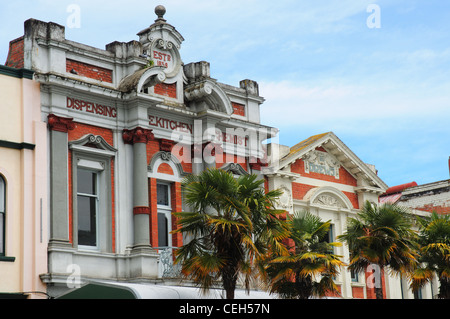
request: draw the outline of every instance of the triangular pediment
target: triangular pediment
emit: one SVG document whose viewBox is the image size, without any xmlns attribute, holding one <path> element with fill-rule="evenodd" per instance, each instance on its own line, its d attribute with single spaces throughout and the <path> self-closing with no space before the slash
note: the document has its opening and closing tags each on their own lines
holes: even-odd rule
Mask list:
<svg viewBox="0 0 450 319">
<path fill-rule="evenodd" d="M 303 159 L 305 172 L 313 172 L 339 178 L 339 170 L 341 167 L 356 179 L 360 181 L 364 179 L 364 183 L 358 183 L 378 191 L 384 191 L 388 186 L 380 179 L 372 166 L 365 163 L 354 153 L 332 132 L 312 136 L 305 140 L 290 148 L 288 152 L 280 158 L 277 164 L 277 171 L 286 171 L 290 165 L 294 164 L 298 159 Z"/>
</svg>

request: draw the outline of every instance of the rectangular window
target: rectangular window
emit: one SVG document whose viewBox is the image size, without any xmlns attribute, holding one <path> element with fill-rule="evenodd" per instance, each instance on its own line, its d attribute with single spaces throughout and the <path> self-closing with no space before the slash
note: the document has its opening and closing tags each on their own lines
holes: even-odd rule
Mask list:
<svg viewBox="0 0 450 319">
<path fill-rule="evenodd" d="M 334 225 L 332 224 L 330 224 L 330 226 L 327 237 L 326 238 L 326 242 L 330 243 L 334 242 Z"/>
<path fill-rule="evenodd" d="M 165 247 L 169 246 L 168 233 L 168 221 L 165 213 L 158 213 L 158 246 L 161 247 Z"/>
<path fill-rule="evenodd" d="M 97 235 L 98 204 L 99 200 L 98 189 L 98 175 L 96 172 L 78 168 L 77 173 L 77 197 L 78 219 L 78 244 L 84 246 L 97 247 L 98 240 Z"/>
<path fill-rule="evenodd" d="M 359 278 L 358 273 L 352 270 L 350 271 L 351 275 L 351 281 L 354 282 L 359 282 Z"/>
<path fill-rule="evenodd" d="M 169 196 L 170 198 L 169 191 L 169 185 L 165 184 L 157 184 L 157 205 L 166 207 L 170 206 L 169 201 Z"/>
<path fill-rule="evenodd" d="M 6 200 L 6 191 L 5 182 L 2 176 L 0 176 L 0 256 L 5 256 L 5 218 L 6 204 L 5 206 Z"/>
<path fill-rule="evenodd" d="M 170 246 L 171 238 L 170 234 L 171 230 L 171 216 L 170 193 L 170 184 L 161 184 L 157 183 L 157 195 L 158 217 L 158 247 L 166 247 Z"/>
</svg>

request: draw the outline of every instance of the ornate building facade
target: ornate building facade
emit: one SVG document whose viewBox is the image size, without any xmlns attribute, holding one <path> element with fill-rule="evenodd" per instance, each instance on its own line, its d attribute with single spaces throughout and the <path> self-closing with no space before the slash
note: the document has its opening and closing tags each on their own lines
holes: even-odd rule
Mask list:
<svg viewBox="0 0 450 319">
<path fill-rule="evenodd" d="M 181 53 L 184 37 L 164 19 L 165 8 L 159 5 L 155 11 L 157 18 L 154 23 L 137 34 L 138 39 L 127 42 L 113 42 L 100 49 L 66 39 L 64 26 L 32 19 L 25 21 L 24 36 L 12 41 L 6 65 L 12 68 L 32 70 L 40 93 L 38 109 L 39 136 L 45 138 L 40 159 L 46 164 L 39 174 L 45 175 L 39 190 L 43 199 L 43 216 L 48 222 L 48 229 L 43 227 L 46 258 L 44 267 L 40 267 L 39 279 L 51 296 L 57 297 L 88 282 L 116 283 L 116 287 L 127 285 L 127 289 L 144 289 L 138 284 L 159 283 L 158 289 L 154 285 L 149 295 L 163 297 L 159 292 L 163 285 L 174 285 L 178 274 L 172 263 L 172 252 L 189 239 L 171 233 L 178 225 L 173 213 L 186 209 L 181 197 L 181 181 L 189 174 L 196 174 L 208 168 L 222 168 L 236 175 L 255 174 L 266 182 L 266 188 L 284 190 L 279 207 L 290 213 L 306 209 L 333 223 L 330 241 L 344 232 L 347 218 L 354 216 L 365 201 L 378 202 L 378 198 L 388 187 L 377 175 L 374 166 L 363 163 L 334 133 L 315 135 L 293 147 L 264 143 L 278 134 L 277 129 L 261 124 L 259 110 L 265 99 L 260 96 L 257 82 L 245 78 L 237 87 L 222 83 L 211 77 L 209 63 L 204 61 L 184 64 Z M 344 298 L 371 298 L 373 292 L 366 287 L 366 277 L 343 270 L 337 281 Z M 401 281 L 385 276 L 385 298 L 402 298 Z M 341 247 L 337 253 L 348 259 L 348 249 Z"/>
<path fill-rule="evenodd" d="M 264 155 L 261 143 L 277 131 L 260 123 L 260 106 L 264 100 L 259 94 L 257 82 L 245 79 L 236 87 L 221 83 L 211 77 L 209 62 L 183 63 L 180 51 L 184 40 L 181 34 L 164 19 L 165 8 L 159 5 L 155 11 L 158 17 L 152 25 L 138 33 L 139 41 L 110 43 L 102 50 L 66 39 L 64 26 L 31 19 L 25 22 L 25 35 L 11 42 L 7 65 L 34 70 L 34 79 L 40 86 L 41 120 L 47 124 L 49 174 L 48 191 L 49 211 L 48 269 L 41 274 L 41 279 L 48 287 L 50 294 L 59 295 L 72 286 L 91 279 L 126 281 L 159 281 L 167 270 L 162 267 L 162 260 L 171 261 L 162 255 L 183 244 L 183 237 L 170 234 L 176 228 L 176 221 L 171 213 L 182 210 L 181 181 L 188 174 L 194 174 L 211 167 L 231 170 L 236 174 L 259 173 Z"/>
<path fill-rule="evenodd" d="M 312 136 L 292 147 L 280 145 L 269 145 L 270 165 L 262 170 L 266 178 L 266 186 L 269 190 L 281 188 L 284 192 L 280 200 L 280 208 L 288 211 L 292 214 L 297 211 L 308 211 L 318 216 L 324 221 L 330 221 L 331 229 L 329 236 L 329 241 L 337 241 L 337 237 L 346 231 L 348 218 L 355 217 L 366 201 L 379 205 L 379 195 L 385 194 L 388 187 L 378 176 L 374 165 L 364 163 L 332 132 Z M 335 280 L 339 288 L 341 296 L 345 298 L 375 299 L 375 285 L 373 273 L 369 270 L 364 273 L 353 273 L 344 268 Z M 390 276 L 387 272 L 382 274 L 380 284 L 383 289 L 383 297 L 389 299 L 411 299 L 419 295 L 414 296 L 409 288 L 409 282 L 404 278 Z M 341 256 L 345 262 L 349 262 L 349 252 L 346 244 L 335 248 L 335 253 Z M 428 285 L 420 294 L 420 298 L 430 298 L 437 293 L 436 285 L 432 286 Z"/>
</svg>

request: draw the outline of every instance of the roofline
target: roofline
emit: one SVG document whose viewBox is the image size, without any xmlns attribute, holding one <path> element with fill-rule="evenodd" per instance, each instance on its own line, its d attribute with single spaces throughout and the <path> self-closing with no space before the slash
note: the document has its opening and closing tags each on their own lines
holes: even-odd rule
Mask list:
<svg viewBox="0 0 450 319">
<path fill-rule="evenodd" d="M 305 154 L 321 146 L 330 140 L 347 155 L 356 165 L 360 167 L 364 174 L 373 180 L 384 192 L 388 189 L 388 185 L 382 181 L 380 177 L 374 172 L 352 151 L 332 132 L 324 133 L 324 135 L 318 139 L 312 142 L 304 148 L 293 154 L 287 155 L 284 159 L 280 159 L 280 164 L 278 169 L 282 169 L 291 164 L 300 158 Z M 322 134 L 317 134 L 317 136 Z"/>
<path fill-rule="evenodd" d="M 17 78 L 23 78 L 32 80 L 33 79 L 34 71 L 28 69 L 22 68 L 19 69 L 6 66 L 2 65 L 0 65 L 0 74 Z"/>
</svg>

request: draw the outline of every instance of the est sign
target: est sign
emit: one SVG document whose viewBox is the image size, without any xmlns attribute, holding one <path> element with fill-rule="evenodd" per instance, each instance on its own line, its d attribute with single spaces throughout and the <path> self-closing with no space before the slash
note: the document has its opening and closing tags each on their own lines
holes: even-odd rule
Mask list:
<svg viewBox="0 0 450 319">
<path fill-rule="evenodd" d="M 173 62 L 173 58 L 169 52 L 165 51 L 154 50 L 153 53 L 152 57 L 155 62 L 155 66 L 161 66 L 166 68 L 170 68 L 172 66 Z"/>
</svg>

